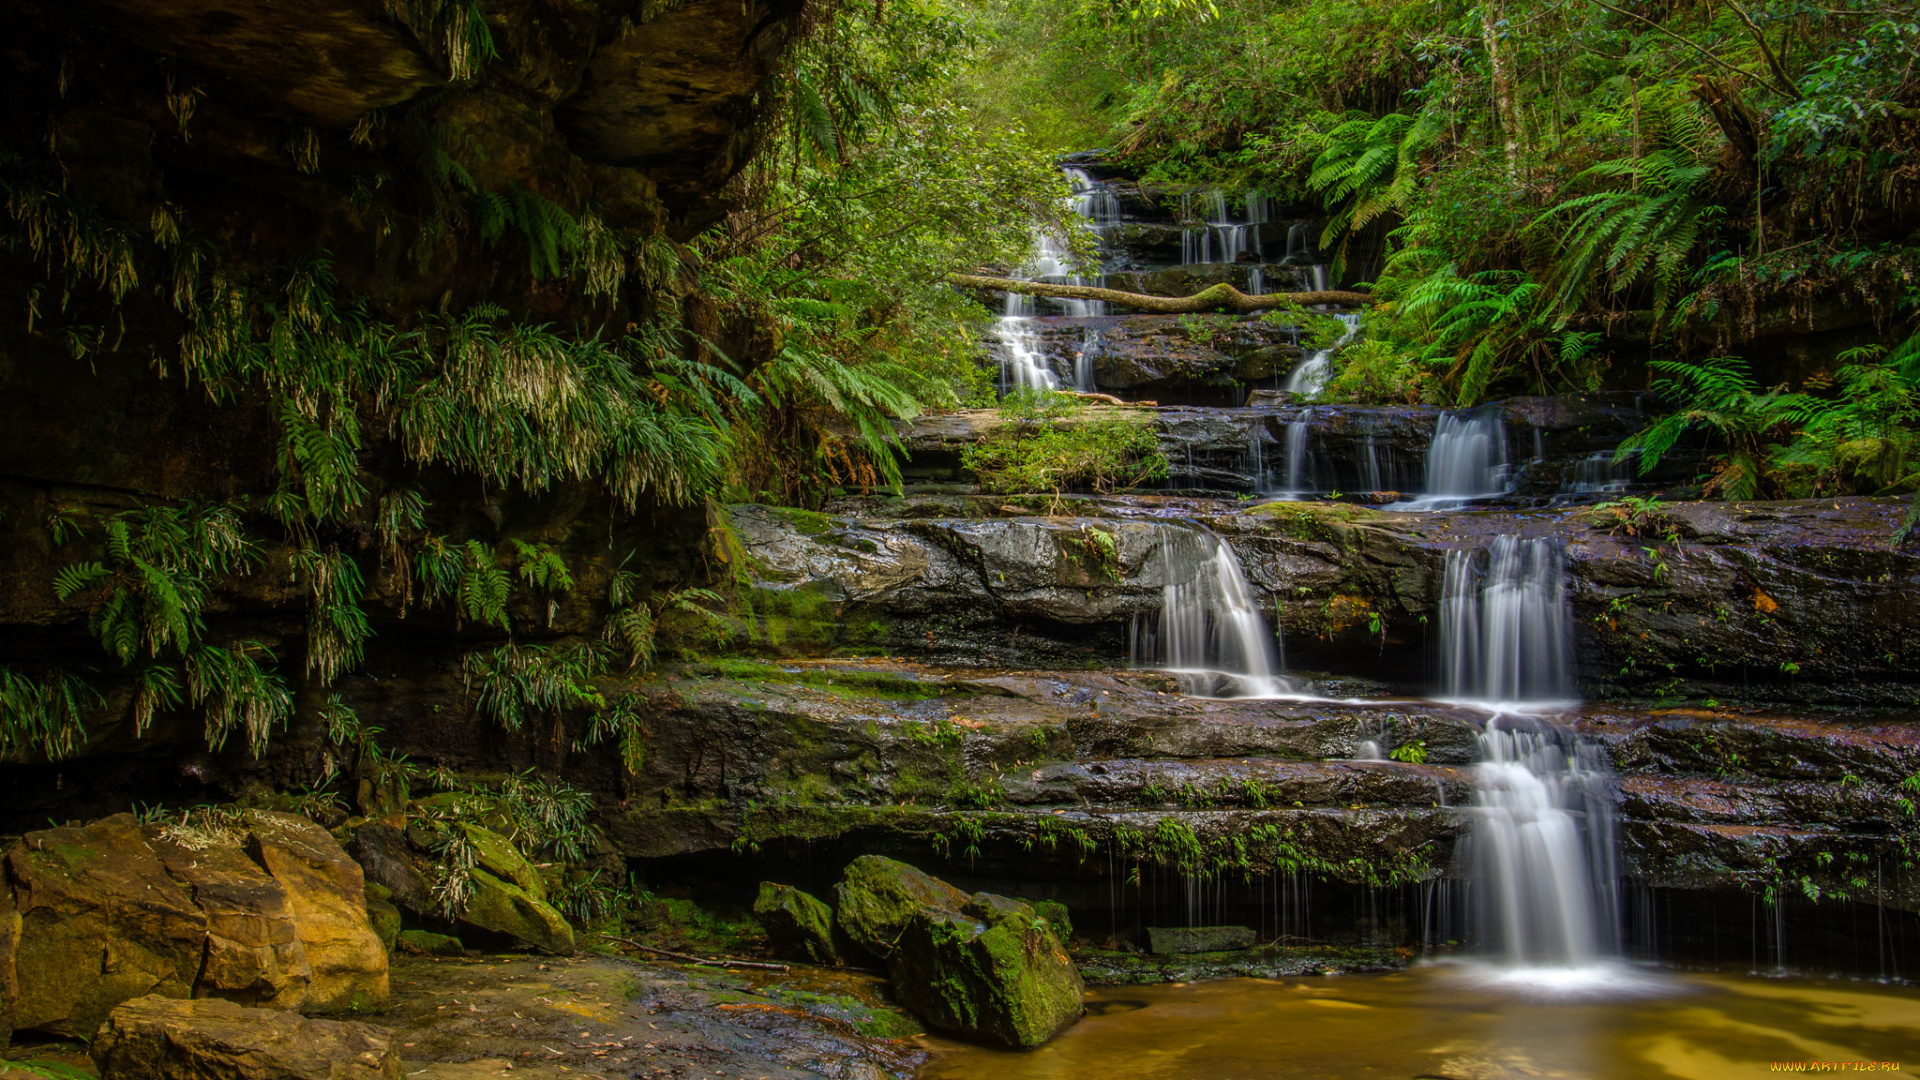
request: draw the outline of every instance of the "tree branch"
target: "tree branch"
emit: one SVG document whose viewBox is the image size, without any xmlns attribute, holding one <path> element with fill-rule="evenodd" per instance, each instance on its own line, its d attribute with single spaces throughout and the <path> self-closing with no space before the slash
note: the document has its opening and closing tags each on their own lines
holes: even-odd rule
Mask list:
<svg viewBox="0 0 1920 1080">
<path fill-rule="evenodd" d="M 1591 0 L 1606 9 L 1638 21 L 1698 52 L 1708 60 L 1733 73 L 1752 79 L 1758 78 L 1754 73 L 1724 60 L 1702 46 L 1648 18 L 1637 13 L 1624 9 L 1604 0 Z"/>
<path fill-rule="evenodd" d="M 1759 27 L 1736 0 L 1728 0 L 1729 5 L 1750 32 L 1777 82 L 1775 88 L 1793 100 L 1801 100 L 1802 96 L 1785 70 L 1782 62 L 1769 45 Z"/>
<path fill-rule="evenodd" d="M 1088 286 L 1061 285 L 986 276 L 954 274 L 947 279 L 955 285 L 1059 298 L 1101 301 L 1145 311 L 1167 314 L 1192 313 L 1221 309 L 1242 313 L 1288 308 L 1298 305 L 1364 306 L 1375 302 L 1369 294 L 1340 290 L 1271 294 L 1250 296 L 1225 283 L 1219 283 L 1189 297 L 1163 297 Z"/>
</svg>

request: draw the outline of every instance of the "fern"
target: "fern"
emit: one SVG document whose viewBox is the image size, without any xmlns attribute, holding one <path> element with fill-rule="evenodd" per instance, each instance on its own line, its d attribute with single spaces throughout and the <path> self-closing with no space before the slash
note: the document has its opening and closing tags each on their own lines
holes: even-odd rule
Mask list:
<svg viewBox="0 0 1920 1080">
<path fill-rule="evenodd" d="M 211 749 L 218 750 L 235 731 L 244 732 L 251 754 L 257 758 L 264 751 L 273 728 L 283 726 L 292 714 L 292 696 L 281 676 L 261 664 L 275 661 L 273 651 L 255 641 L 234 641 L 228 647 L 203 646 L 187 656 L 184 663 L 189 700 L 206 708 L 206 743 Z"/>
<path fill-rule="evenodd" d="M 1391 113 L 1376 119 L 1359 114 L 1336 127 L 1327 135 L 1327 147 L 1314 162 L 1307 182 L 1332 208 L 1320 242 L 1330 248 L 1336 238 L 1349 237 L 1376 220 L 1407 210 L 1418 187 L 1420 157 L 1437 144 L 1444 128 L 1439 113 L 1424 111 L 1414 115 Z M 1343 264 L 1346 240 L 1341 245 Z"/>
<path fill-rule="evenodd" d="M 468 653 L 462 662 L 470 692 L 474 692 L 477 712 L 509 730 L 519 731 L 528 719 L 544 715 L 554 717 L 571 708 L 604 706 L 604 700 L 589 681 L 604 673 L 606 656 L 597 645 L 526 646 L 510 643 L 488 652 Z"/>
<path fill-rule="evenodd" d="M 34 752 L 54 761 L 75 752 L 85 739 L 84 716 L 105 704 L 100 694 L 77 675 L 58 669 L 48 669 L 38 679 L 14 669 L 0 667 L 0 755 L 9 756 Z"/>
<path fill-rule="evenodd" d="M 296 571 L 306 579 L 310 594 L 307 633 L 306 673 L 326 686 L 358 664 L 364 655 L 365 642 L 372 636 L 371 626 L 359 603 L 365 582 L 355 561 L 336 550 L 325 553 L 302 549 L 291 557 Z"/>
<path fill-rule="evenodd" d="M 1553 272 L 1551 302 L 1563 322 L 1580 308 L 1594 282 L 1605 279 L 1611 293 L 1619 294 L 1645 281 L 1650 284 L 1652 309 L 1656 322 L 1666 315 L 1687 277 L 1694 251 L 1721 219 L 1725 211 L 1709 202 L 1704 186 L 1713 168 L 1688 160 L 1677 152 L 1661 150 L 1642 158 L 1610 160 L 1587 170 L 1581 178 L 1628 184 L 1627 188 L 1603 191 L 1564 200 L 1539 217 L 1535 228 L 1556 232 L 1561 253 Z"/>
<path fill-rule="evenodd" d="M 151 656 L 182 655 L 194 648 L 203 629 L 202 617 L 214 579 L 247 572 L 260 557 L 257 545 L 244 536 L 236 514 L 226 507 L 155 507 L 120 512 L 102 523 L 101 540 L 107 559 L 86 560 L 63 567 L 54 577 L 54 592 L 63 602 L 95 592 L 89 627 L 109 653 L 128 665 L 143 648 Z"/>
</svg>

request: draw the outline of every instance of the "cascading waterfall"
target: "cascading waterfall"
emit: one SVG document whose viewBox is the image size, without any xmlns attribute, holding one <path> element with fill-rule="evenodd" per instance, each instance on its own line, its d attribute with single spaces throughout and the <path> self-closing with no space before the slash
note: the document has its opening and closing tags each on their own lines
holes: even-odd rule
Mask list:
<svg viewBox="0 0 1920 1080">
<path fill-rule="evenodd" d="M 1060 381 L 1051 368 L 1031 321 L 1039 314 L 1035 298 L 1023 294 L 1008 293 L 1002 317 L 991 331 L 1002 351 L 1002 392 L 1017 389 L 1052 390 L 1060 388 Z M 1085 226 L 1097 233 L 1120 218 L 1118 198 L 1081 169 L 1064 169 L 1074 192 L 1072 207 Z M 1061 238 L 1042 230 L 1035 238 L 1032 280 L 1062 282 L 1075 285 L 1100 285 L 1104 280 L 1070 274 L 1070 251 Z M 1086 317 L 1105 315 L 1107 306 L 1101 301 L 1063 299 L 1059 301 L 1068 316 Z M 1074 369 L 1077 389 L 1091 390 L 1091 367 L 1084 350 Z"/>
<path fill-rule="evenodd" d="M 1314 411 L 1310 408 L 1303 411 L 1288 427 L 1285 448 L 1285 458 L 1287 470 L 1286 494 L 1299 495 L 1313 490 L 1313 477 L 1311 443 L 1311 436 Z"/>
<path fill-rule="evenodd" d="M 1473 821 L 1463 854 L 1472 875 L 1469 901 L 1480 946 L 1510 968 L 1590 968 L 1620 953 L 1617 883 L 1614 780 L 1602 749 L 1549 722 L 1497 715 L 1480 735 L 1482 762 L 1476 767 Z"/>
<path fill-rule="evenodd" d="M 1437 510 L 1458 508 L 1475 500 L 1500 496 L 1507 492 L 1509 476 L 1506 430 L 1498 409 L 1489 407 L 1462 414 L 1449 413 L 1440 415 L 1428 450 L 1426 489 L 1424 496 L 1388 508 L 1408 510 Z"/>
<path fill-rule="evenodd" d="M 1281 389 L 1299 396 L 1309 397 L 1319 393 L 1331 375 L 1331 359 L 1335 352 L 1349 341 L 1357 331 L 1360 314 L 1353 312 L 1337 314 L 1345 328 L 1340 338 L 1326 349 L 1318 350 L 1302 361 L 1289 375 Z"/>
<path fill-rule="evenodd" d="M 1476 551 L 1454 551 L 1447 554 L 1441 611 L 1442 694 L 1449 699 L 1509 705 L 1568 701 L 1576 697 L 1571 664 L 1571 620 L 1567 602 L 1562 550 L 1554 540 L 1499 536 L 1490 545 L 1483 571 Z"/>
<path fill-rule="evenodd" d="M 1183 195 L 1182 216 L 1189 219 L 1194 217 L 1194 203 L 1197 198 L 1205 207 L 1202 224 L 1186 227 L 1182 237 L 1182 265 L 1238 262 L 1243 254 L 1251 253 L 1257 259 L 1264 259 L 1262 231 L 1268 219 L 1269 203 L 1265 196 L 1257 192 L 1249 192 L 1244 197 L 1245 219 L 1237 221 L 1231 216 L 1226 195 L 1223 191 L 1214 190 L 1203 193 Z"/>
<path fill-rule="evenodd" d="M 1157 617 L 1135 617 L 1130 651 L 1135 665 L 1165 669 L 1176 674 L 1185 693 L 1213 697 L 1276 697 L 1294 692 L 1282 676 L 1279 650 L 1254 600 L 1254 594 L 1231 547 L 1204 527 L 1164 524 L 1158 530 L 1163 597 Z"/>
<path fill-rule="evenodd" d="M 1489 546 L 1484 570 L 1475 551 L 1453 551 L 1447 558 L 1440 625 L 1443 694 L 1498 705 L 1480 736 L 1481 762 L 1476 768 L 1472 824 L 1462 856 L 1472 875 L 1468 899 L 1479 944 L 1509 968 L 1584 969 L 1619 953 L 1614 781 L 1603 750 L 1548 719 L 1516 713 L 1515 709 L 1567 701 L 1575 696 L 1570 660 L 1572 628 L 1560 545 L 1554 539 L 1500 536 Z"/>
<path fill-rule="evenodd" d="M 1102 345 L 1101 331 L 1089 328 L 1084 332 L 1082 346 L 1076 358 L 1074 371 L 1075 389 L 1082 392 L 1091 393 L 1097 389 L 1094 371 L 1094 363 L 1100 352 Z"/>
</svg>

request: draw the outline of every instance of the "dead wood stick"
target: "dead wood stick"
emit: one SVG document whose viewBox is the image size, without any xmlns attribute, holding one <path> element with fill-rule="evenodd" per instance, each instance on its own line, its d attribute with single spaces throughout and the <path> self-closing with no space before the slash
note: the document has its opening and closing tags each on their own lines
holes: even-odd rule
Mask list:
<svg viewBox="0 0 1920 1080">
<path fill-rule="evenodd" d="M 625 945 L 631 945 L 640 951 L 691 965 L 706 965 L 710 967 L 744 967 L 755 970 L 787 970 L 787 965 L 765 965 L 759 961 L 734 961 L 725 957 L 700 957 L 658 949 L 650 945 L 642 945 L 631 938 L 615 938 L 610 934 L 598 934 L 602 938 Z"/>
</svg>

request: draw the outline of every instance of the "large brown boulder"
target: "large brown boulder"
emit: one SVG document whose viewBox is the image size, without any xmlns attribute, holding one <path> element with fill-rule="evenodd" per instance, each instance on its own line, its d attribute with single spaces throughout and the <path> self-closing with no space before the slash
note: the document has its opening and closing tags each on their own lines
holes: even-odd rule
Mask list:
<svg viewBox="0 0 1920 1080">
<path fill-rule="evenodd" d="M 387 952 L 368 919 L 363 872 L 324 828 L 301 816 L 256 810 L 249 815 L 252 828 L 247 840 L 248 854 L 285 887 L 298 932 L 313 971 L 308 991 L 300 1007 L 310 1012 L 384 1007 L 389 995 Z"/>
<path fill-rule="evenodd" d="M 151 993 L 183 998 L 191 995 L 207 949 L 208 917 L 167 872 L 135 818 L 122 814 L 85 826 L 56 828 L 28 834 L 8 851 L 5 861 L 18 930 L 11 957 L 16 989 L 10 1002 L 11 1026 L 83 1039 L 91 1036 L 115 1004 Z"/>
<path fill-rule="evenodd" d="M 207 918 L 204 962 L 193 990 L 194 997 L 220 997 L 244 1004 L 280 1008 L 298 1008 L 306 999 L 313 972 L 284 886 L 234 846 L 190 847 L 162 836 L 149 843 L 172 878 L 182 887 Z"/>
<path fill-rule="evenodd" d="M 129 815 L 27 834 L 5 853 L 0 902 L 0 1031 L 32 1029 L 81 1039 L 91 1037 L 111 1010 L 126 1000 L 151 995 L 173 998 L 224 998 L 241 1004 L 321 1011 L 382 1006 L 387 1001 L 387 952 L 370 925 L 361 872 L 326 831 L 304 818 L 265 811 L 185 827 L 142 825 Z"/>
<path fill-rule="evenodd" d="M 390 1033 L 368 1024 L 309 1019 L 291 1011 L 250 1008 L 222 1000 L 185 1001 L 152 995 L 125 1003 L 113 1010 L 90 1050 L 104 1080 L 401 1080 L 401 1062 Z"/>
</svg>

